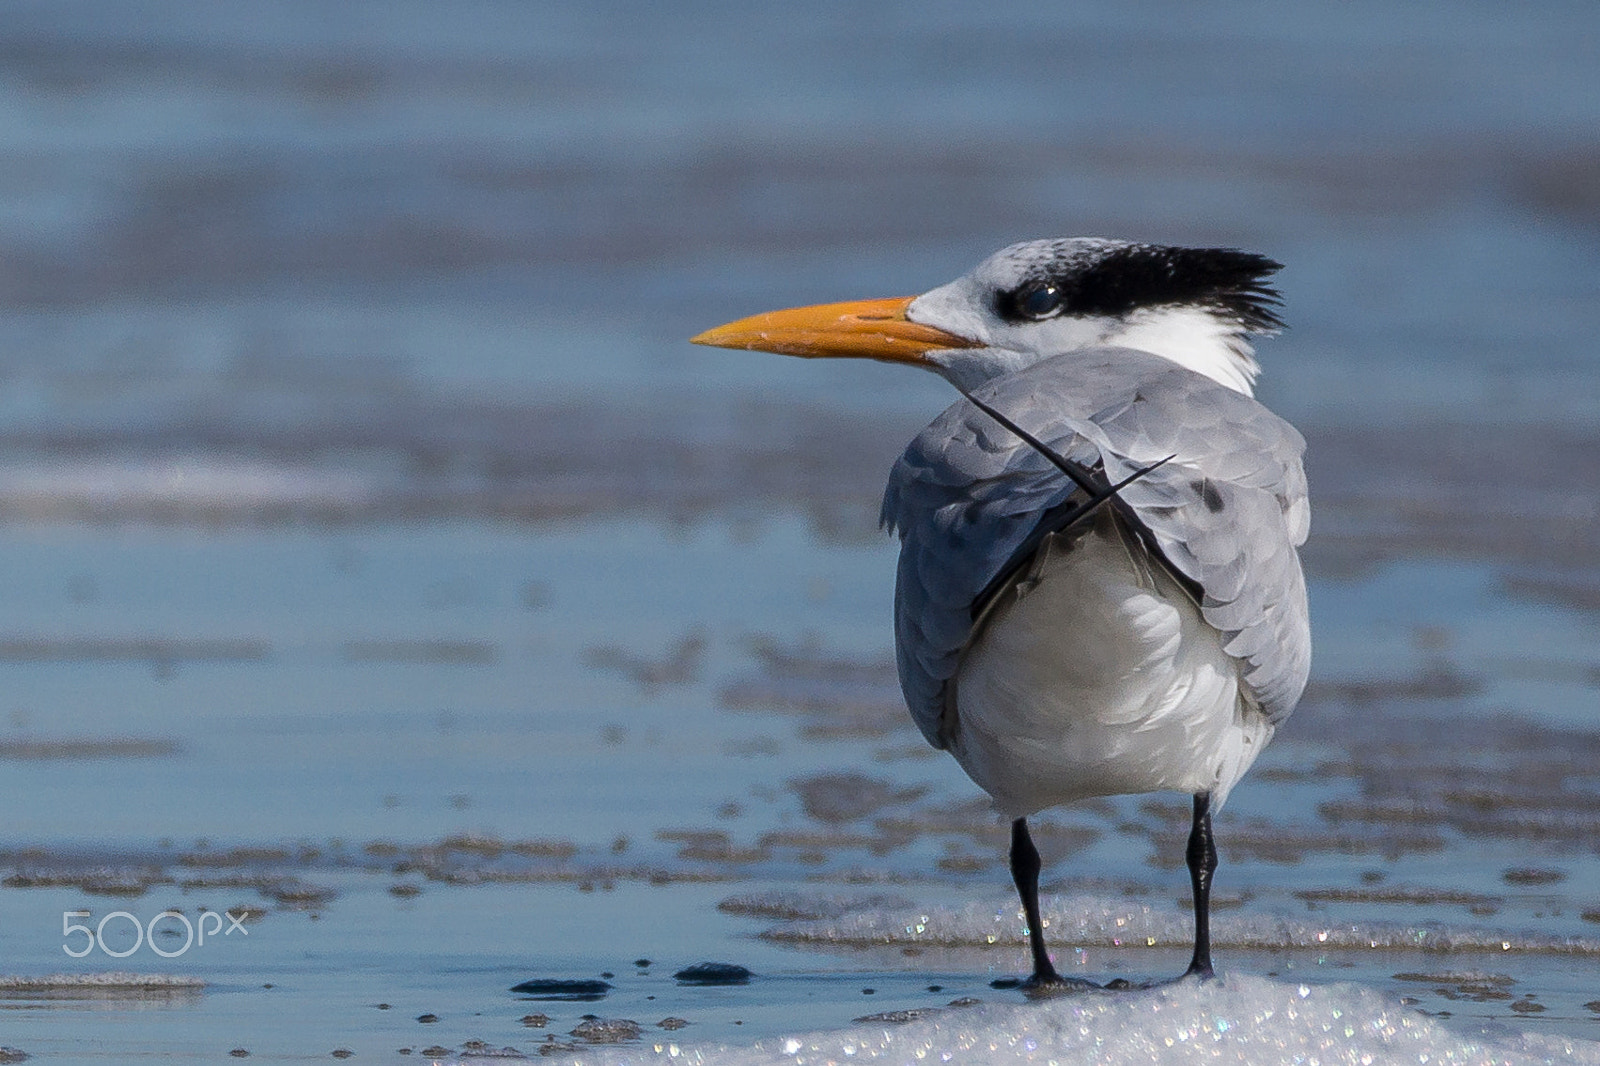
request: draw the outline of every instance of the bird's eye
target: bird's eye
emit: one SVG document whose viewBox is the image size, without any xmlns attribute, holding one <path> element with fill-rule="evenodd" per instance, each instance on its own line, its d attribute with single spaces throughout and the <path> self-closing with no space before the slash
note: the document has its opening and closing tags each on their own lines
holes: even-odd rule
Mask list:
<svg viewBox="0 0 1600 1066">
<path fill-rule="evenodd" d="M 1019 289 L 1014 298 L 1014 306 L 1021 317 L 1036 320 L 1041 320 L 1052 316 L 1061 309 L 1063 298 L 1062 292 L 1056 285 L 1046 282 L 1036 282 Z"/>
</svg>

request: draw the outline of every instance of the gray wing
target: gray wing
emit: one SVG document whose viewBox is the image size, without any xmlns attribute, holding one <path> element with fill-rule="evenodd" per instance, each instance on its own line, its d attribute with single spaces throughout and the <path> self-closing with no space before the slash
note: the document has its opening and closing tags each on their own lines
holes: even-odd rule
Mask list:
<svg viewBox="0 0 1600 1066">
<path fill-rule="evenodd" d="M 1199 589 L 1203 616 L 1225 636 L 1224 649 L 1242 664 L 1243 688 L 1275 724 L 1288 717 L 1305 686 L 1311 654 L 1305 584 L 1296 550 L 1309 533 L 1309 514 L 1300 433 L 1251 398 L 1145 352 L 1101 348 L 1055 357 L 987 383 L 974 393 L 1066 458 L 1114 483 L 1170 455 L 1173 459 L 1121 490 L 1121 498 L 1175 572 Z M 955 675 L 983 592 L 1005 571 L 1050 510 L 1066 502 L 1076 487 L 1046 459 L 966 400 L 955 403 L 913 440 L 892 471 L 883 506 L 883 523 L 902 537 L 896 600 L 896 645 L 901 684 L 911 713 L 929 742 L 942 748 L 938 730 L 947 682 Z"/>
</svg>

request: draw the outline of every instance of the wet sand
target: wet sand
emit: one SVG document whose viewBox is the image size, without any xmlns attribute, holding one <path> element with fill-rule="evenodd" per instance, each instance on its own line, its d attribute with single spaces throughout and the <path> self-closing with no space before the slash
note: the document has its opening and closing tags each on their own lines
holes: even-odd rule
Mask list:
<svg viewBox="0 0 1600 1066">
<path fill-rule="evenodd" d="M 353 563 L 347 534 L 260 531 L 208 536 L 181 556 L 187 587 L 149 560 L 173 535 L 157 530 L 41 536 L 21 555 L 41 603 L 12 600 L 6 629 L 57 610 L 52 647 L 83 647 L 129 586 L 148 581 L 169 597 L 146 639 L 182 644 L 165 626 L 206 612 L 214 635 L 246 630 L 267 650 L 249 657 L 26 656 L 7 666 L 66 712 L 47 724 L 16 712 L 0 764 L 31 800 L 0 865 L 14 915 L 3 949 L 20 975 L 121 970 L 201 978 L 206 989 L 65 996 L 20 985 L 5 994 L 32 1051 L 74 1047 L 88 1024 L 112 1057 L 167 1039 L 139 1026 L 181 1010 L 186 1044 L 271 1055 L 469 1048 L 570 1049 L 586 1015 L 637 1022 L 646 1044 L 666 1017 L 690 1023 L 675 1039 L 736 1043 L 791 1026 L 798 1008 L 815 1028 L 967 998 L 1018 1000 L 987 985 L 1025 965 L 1021 923 L 1006 883 L 1003 826 L 945 757 L 926 749 L 901 709 L 874 603 L 887 603 L 892 546 L 820 541 L 799 517 L 752 526 L 579 523 L 539 531 L 464 525 L 364 539 Z M 1372 985 L 1438 1016 L 1589 1036 L 1600 1023 L 1593 980 L 1600 967 L 1600 859 L 1592 836 L 1594 729 L 1576 711 L 1592 700 L 1593 680 L 1578 671 L 1592 622 L 1583 610 L 1530 605 L 1484 565 L 1386 562 L 1372 577 L 1317 583 L 1328 662 L 1297 715 L 1219 820 L 1218 948 L 1224 970 Z M 1131 798 L 1051 812 L 1038 824 L 1052 934 L 1064 967 L 1093 979 L 1162 977 L 1181 970 L 1187 936 L 1181 800 Z M 142 945 L 128 959 L 64 957 L 62 911 L 91 926 L 119 910 L 145 922 L 167 910 L 248 914 L 247 929 L 165 960 Z M 1543 655 L 1573 668 L 1547 675 L 1477 655 L 1483 618 L 1541 619 Z M 1436 591 L 1417 616 L 1387 623 L 1385 658 L 1370 654 L 1374 620 L 1339 608 L 1416 584 Z M 735 989 L 682 985 L 671 974 L 703 960 L 746 965 L 756 977 Z M 509 989 L 529 979 L 608 982 L 597 998 L 528 998 Z M 85 616 L 67 578 L 88 568 L 99 591 Z M 107 925 L 106 948 L 127 950 L 133 926 L 123 917 Z M 248 581 L 252 595 L 219 612 L 216 589 Z M 158 943 L 175 951 L 183 928 L 167 918 Z M 533 607 L 520 595 L 531 580 L 545 591 Z M 539 1033 L 523 1027 L 530 1012 L 550 1019 Z M 1346 654 L 1367 669 L 1336 673 Z M 287 704 L 250 694 L 292 692 Z"/>
</svg>

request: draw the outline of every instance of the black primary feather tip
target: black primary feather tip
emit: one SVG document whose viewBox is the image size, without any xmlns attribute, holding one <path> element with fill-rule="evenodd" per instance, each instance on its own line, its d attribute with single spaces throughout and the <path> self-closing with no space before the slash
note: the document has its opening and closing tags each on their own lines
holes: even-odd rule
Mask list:
<svg viewBox="0 0 1600 1066">
<path fill-rule="evenodd" d="M 1213 309 L 1236 321 L 1248 333 L 1274 333 L 1285 327 L 1275 309 L 1282 304 L 1280 293 L 1266 282 L 1283 265 L 1265 256 L 1230 248 L 1196 248 L 1143 244 L 1111 244 L 1087 256 L 1079 254 L 1040 261 L 1023 283 L 999 295 L 997 310 L 1007 320 L 1023 321 L 1058 315 L 1120 317 L 1140 309 L 1177 305 L 1194 305 Z M 1041 287 L 1048 287 L 1056 298 L 1051 315 L 1039 315 Z"/>
</svg>

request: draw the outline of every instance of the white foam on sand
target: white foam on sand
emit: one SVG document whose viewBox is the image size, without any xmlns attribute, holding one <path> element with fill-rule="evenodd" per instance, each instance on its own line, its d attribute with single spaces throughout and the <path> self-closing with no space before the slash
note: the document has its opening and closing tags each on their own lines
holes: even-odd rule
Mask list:
<svg viewBox="0 0 1600 1066">
<path fill-rule="evenodd" d="M 153 509 L 192 513 L 246 513 L 284 507 L 355 509 L 375 503 L 388 486 L 378 477 L 363 470 L 218 456 L 147 457 L 133 456 L 35 460 L 25 464 L 0 464 L 0 500 L 8 514 L 38 519 L 72 517 L 85 513 L 109 515 L 137 515 Z"/>
<path fill-rule="evenodd" d="M 1532 953 L 1589 956 L 1600 955 L 1600 939 L 1580 936 L 1556 936 L 1478 926 L 1430 922 L 1323 923 L 1299 916 L 1244 912 L 1213 915 L 1211 934 L 1214 949 L 1326 948 L 1444 952 Z M 1025 944 L 1025 928 L 1017 900 L 1010 895 L 989 901 L 942 908 L 890 907 L 872 904 L 828 912 L 828 917 L 784 921 L 763 932 L 762 937 L 779 942 L 856 948 L 886 945 L 961 947 Z M 1057 946 L 1187 948 L 1192 941 L 1193 925 L 1187 910 L 1170 903 L 1147 903 L 1116 896 L 1072 893 L 1042 898 L 1043 925 L 1050 940 Z"/>
<path fill-rule="evenodd" d="M 1498 1026 L 1476 1030 L 1452 1029 L 1375 991 L 1351 984 L 1312 987 L 1246 975 L 1227 975 L 1209 982 L 1188 981 L 1144 991 L 1078 993 L 1020 1005 L 985 1004 L 944 1010 L 900 1024 L 862 1023 L 843 1030 L 778 1036 L 744 1047 L 709 1047 L 665 1041 L 576 1053 L 572 1061 L 617 1066 L 634 1063 L 684 1062 L 697 1066 L 841 1066 L 846 1063 L 969 1064 L 1037 1063 L 1041 1066 L 1208 1063 L 1243 1063 L 1252 1066 L 1376 1066 L 1380 1064 L 1600 1064 L 1600 1042 L 1522 1032 Z"/>
<path fill-rule="evenodd" d="M 62 973 L 43 975 L 0 975 L 0 997 L 83 997 L 136 998 L 142 995 L 199 992 L 205 988 L 205 982 L 197 977 L 175 974 L 109 971 L 85 973 Z"/>
</svg>

